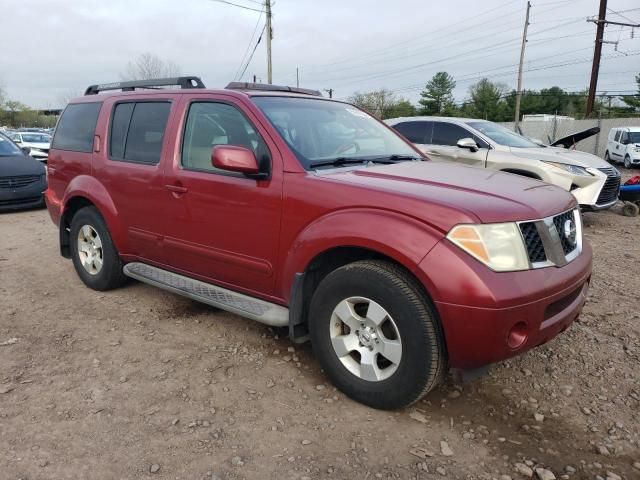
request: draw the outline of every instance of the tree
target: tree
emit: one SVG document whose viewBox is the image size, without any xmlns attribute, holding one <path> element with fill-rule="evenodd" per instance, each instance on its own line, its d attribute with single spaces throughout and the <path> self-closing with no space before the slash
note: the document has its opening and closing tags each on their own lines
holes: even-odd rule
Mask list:
<svg viewBox="0 0 640 480">
<path fill-rule="evenodd" d="M 368 111 L 372 114 L 382 119 L 391 118 L 399 116 L 412 116 L 416 113 L 415 108 L 408 100 L 398 97 L 391 91 L 387 89 L 378 90 L 364 93 L 358 92 L 348 98 L 349 102 Z"/>
<path fill-rule="evenodd" d="M 145 80 L 157 78 L 180 76 L 180 69 L 177 64 L 169 60 L 164 60 L 152 53 L 146 52 L 137 57 L 135 61 L 130 61 L 127 65 L 125 72 L 120 75 L 123 80 Z"/>
<path fill-rule="evenodd" d="M 426 85 L 425 89 L 421 93 L 421 98 L 418 103 L 422 106 L 421 113 L 426 115 L 443 114 L 454 105 L 452 93 L 456 85 L 456 83 L 452 76 L 445 72 L 437 72 Z"/>
<path fill-rule="evenodd" d="M 503 98 L 507 88 L 502 84 L 494 83 L 486 78 L 484 78 L 472 85 L 469 90 L 471 101 L 466 104 L 464 110 L 467 115 L 494 121 L 503 121 L 510 120 L 509 115 L 509 107 L 507 103 Z"/>
<path fill-rule="evenodd" d="M 631 108 L 636 111 L 640 110 L 640 73 L 635 78 L 637 84 L 638 92 L 635 96 L 628 96 L 622 97 L 622 101 Z"/>
</svg>

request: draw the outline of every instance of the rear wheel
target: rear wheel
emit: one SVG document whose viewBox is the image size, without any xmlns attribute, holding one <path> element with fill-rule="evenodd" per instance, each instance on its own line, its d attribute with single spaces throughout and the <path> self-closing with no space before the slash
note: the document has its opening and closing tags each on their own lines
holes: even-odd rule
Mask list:
<svg viewBox="0 0 640 480">
<path fill-rule="evenodd" d="M 72 218 L 70 232 L 70 243 L 73 263 L 77 273 L 85 285 L 95 290 L 103 291 L 119 287 L 125 283 L 126 277 L 122 271 L 123 266 L 118 253 L 112 241 L 104 220 L 95 207 L 86 207 L 79 210 Z"/>
<path fill-rule="evenodd" d="M 446 355 L 443 337 L 431 303 L 412 277 L 401 268 L 385 261 L 360 261 L 339 268 L 323 279 L 313 296 L 310 308 L 309 327 L 314 350 L 322 367 L 333 383 L 349 397 L 375 408 L 388 409 L 401 408 L 418 400 L 440 382 L 444 371 Z"/>
</svg>

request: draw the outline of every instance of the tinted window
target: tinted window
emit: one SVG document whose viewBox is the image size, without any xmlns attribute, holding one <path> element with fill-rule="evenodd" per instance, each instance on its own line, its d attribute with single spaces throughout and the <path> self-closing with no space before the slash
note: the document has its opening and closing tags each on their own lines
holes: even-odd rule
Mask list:
<svg viewBox="0 0 640 480">
<path fill-rule="evenodd" d="M 182 164 L 189 169 L 219 171 L 212 166 L 211 159 L 212 148 L 218 145 L 230 145 L 243 147 L 253 151 L 261 166 L 265 166 L 265 162 L 269 162 L 269 153 L 265 143 L 250 123 L 239 110 L 229 104 L 206 102 L 197 102 L 190 105 L 183 139 Z"/>
<path fill-rule="evenodd" d="M 160 159 L 164 134 L 171 105 L 169 102 L 140 102 L 138 103 L 127 103 L 117 104 L 113 116 L 110 143 L 110 154 L 112 159 L 151 164 L 157 164 Z"/>
<path fill-rule="evenodd" d="M 10 140 L 2 134 L 0 134 L 0 156 L 22 156 L 23 152 Z"/>
<path fill-rule="evenodd" d="M 93 139 L 98 116 L 102 103 L 80 103 L 78 104 L 70 104 L 64 111 L 58 123 L 53 142 L 53 148 L 63 150 L 82 152 L 92 152 L 93 148 Z"/>
<path fill-rule="evenodd" d="M 432 145 L 444 145 L 455 146 L 460 139 L 467 138 L 472 138 L 473 136 L 469 131 L 457 125 L 443 122 L 435 122 L 434 125 Z"/>
<path fill-rule="evenodd" d="M 410 142 L 420 144 L 426 144 L 431 143 L 431 139 L 433 127 L 433 122 L 419 121 L 411 121 L 398 124 L 393 127 L 395 129 L 408 139 Z"/>
</svg>

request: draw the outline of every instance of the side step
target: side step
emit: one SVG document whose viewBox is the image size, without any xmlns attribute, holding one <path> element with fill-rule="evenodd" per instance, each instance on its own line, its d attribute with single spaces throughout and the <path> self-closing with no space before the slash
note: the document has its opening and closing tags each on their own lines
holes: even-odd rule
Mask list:
<svg viewBox="0 0 640 480">
<path fill-rule="evenodd" d="M 289 309 L 285 307 L 226 289 L 165 270 L 142 263 L 134 262 L 125 265 L 123 271 L 125 275 L 135 279 L 192 299 L 257 321 L 264 324 L 277 327 L 287 326 L 289 322 Z"/>
</svg>

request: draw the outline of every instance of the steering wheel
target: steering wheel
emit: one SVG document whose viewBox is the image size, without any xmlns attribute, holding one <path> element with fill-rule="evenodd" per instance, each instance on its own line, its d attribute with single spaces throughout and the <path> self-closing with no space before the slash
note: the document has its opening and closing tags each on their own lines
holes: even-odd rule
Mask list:
<svg viewBox="0 0 640 480">
<path fill-rule="evenodd" d="M 345 153 L 351 149 L 352 148 L 356 149 L 354 153 L 358 153 L 360 150 L 360 146 L 357 142 L 353 141 L 351 142 L 345 143 L 337 147 L 336 150 L 331 154 L 333 155 L 337 155 Z"/>
</svg>

